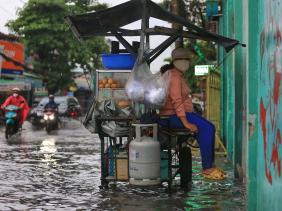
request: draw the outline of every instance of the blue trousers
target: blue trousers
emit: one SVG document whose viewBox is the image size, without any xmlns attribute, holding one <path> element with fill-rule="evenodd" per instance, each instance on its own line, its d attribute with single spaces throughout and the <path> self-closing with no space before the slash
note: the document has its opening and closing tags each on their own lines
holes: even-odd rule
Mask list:
<svg viewBox="0 0 282 211">
<path fill-rule="evenodd" d="M 187 120 L 191 123 L 196 125 L 198 129 L 197 137 L 197 141 L 199 145 L 202 159 L 202 165 L 203 169 L 208 169 L 212 167 L 214 162 L 214 154 L 215 132 L 215 128 L 213 124 L 201 116 L 195 113 L 191 113 L 187 112 L 186 114 Z M 169 123 L 169 127 L 174 128 L 184 128 L 184 126 L 181 121 L 177 116 L 178 115 L 171 115 L 168 121 L 160 121 L 159 124 L 168 126 Z"/>
</svg>

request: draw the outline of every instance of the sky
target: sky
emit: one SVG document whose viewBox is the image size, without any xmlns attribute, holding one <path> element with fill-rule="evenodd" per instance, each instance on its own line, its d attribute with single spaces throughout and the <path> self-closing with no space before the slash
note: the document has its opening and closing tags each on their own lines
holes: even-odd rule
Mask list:
<svg viewBox="0 0 282 211">
<path fill-rule="evenodd" d="M 5 25 L 9 19 L 10 20 L 16 19 L 17 15 L 17 10 L 23 6 L 28 0 L 0 0 L 0 32 L 5 33 L 9 33 L 8 29 Z M 164 51 L 151 65 L 151 70 L 154 72 L 158 71 L 160 67 L 164 64 L 164 59 L 170 57 L 170 53 L 172 49 L 170 46 L 169 48 Z M 151 36 L 150 41 L 150 47 L 151 49 L 159 45 L 163 41 L 168 37 L 162 36 Z M 129 0 L 98 0 L 98 2 L 102 3 L 106 3 L 111 7 L 125 2 Z M 161 26 L 170 27 L 171 25 L 169 23 L 165 22 L 155 19 L 151 19 L 150 22 L 150 27 L 152 27 L 156 25 Z M 131 29 L 138 29 L 142 26 L 141 25 L 140 21 L 138 21 L 126 26 L 126 28 Z M 128 37 L 130 38 L 126 38 L 130 43 L 133 41 L 139 41 L 140 37 Z M 160 0 L 152 0 L 157 3 L 162 1 Z M 110 37 L 109 39 L 111 40 L 115 40 L 114 38 Z"/>
</svg>

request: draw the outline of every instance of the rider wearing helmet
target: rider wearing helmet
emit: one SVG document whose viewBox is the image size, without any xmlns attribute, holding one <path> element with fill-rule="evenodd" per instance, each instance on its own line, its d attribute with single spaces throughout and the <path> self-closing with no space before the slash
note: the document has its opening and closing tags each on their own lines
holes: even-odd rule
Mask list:
<svg viewBox="0 0 282 211">
<path fill-rule="evenodd" d="M 20 120 L 20 124 L 22 125 L 26 119 L 28 115 L 30 109 L 24 97 L 20 95 L 20 89 L 18 87 L 14 87 L 11 91 L 12 91 L 12 95 L 7 98 L 5 102 L 1 105 L 1 109 L 3 109 L 7 106 L 9 105 L 13 105 L 19 107 L 21 109 Z"/>
<path fill-rule="evenodd" d="M 50 94 L 49 97 L 49 102 L 45 105 L 44 109 L 46 110 L 47 109 L 53 109 L 57 111 L 58 111 L 58 105 L 54 100 L 54 95 Z"/>
</svg>

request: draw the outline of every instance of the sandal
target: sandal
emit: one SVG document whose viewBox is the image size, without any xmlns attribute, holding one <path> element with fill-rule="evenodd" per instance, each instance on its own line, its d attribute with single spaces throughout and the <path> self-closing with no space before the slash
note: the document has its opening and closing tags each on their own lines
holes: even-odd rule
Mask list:
<svg viewBox="0 0 282 211">
<path fill-rule="evenodd" d="M 222 172 L 226 177 L 227 173 L 222 169 L 216 166 L 214 166 L 209 170 L 216 169 L 218 171 Z"/>
<path fill-rule="evenodd" d="M 204 178 L 210 179 L 213 180 L 222 180 L 227 178 L 227 176 L 225 172 L 221 169 L 217 167 L 210 169 L 206 171 L 205 171 L 202 173 Z"/>
<path fill-rule="evenodd" d="M 227 174 L 225 171 L 218 167 L 215 167 L 216 169 L 226 176 Z"/>
</svg>

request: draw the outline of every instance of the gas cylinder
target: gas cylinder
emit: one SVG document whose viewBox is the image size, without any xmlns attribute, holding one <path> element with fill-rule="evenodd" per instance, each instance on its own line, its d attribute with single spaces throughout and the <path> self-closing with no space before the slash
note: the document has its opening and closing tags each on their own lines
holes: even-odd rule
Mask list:
<svg viewBox="0 0 282 211">
<path fill-rule="evenodd" d="M 130 142 L 129 149 L 129 175 L 130 179 L 129 180 L 130 184 L 140 186 L 156 185 L 160 184 L 160 144 L 157 138 L 157 124 L 132 124 L 135 126 L 136 134 L 136 138 Z M 146 133 L 141 134 L 144 129 L 148 131 L 148 128 L 153 128 L 153 137 L 148 136 Z"/>
</svg>

